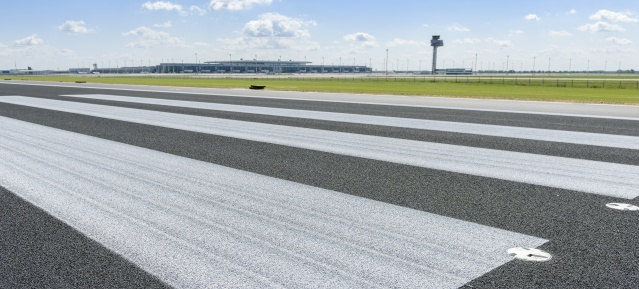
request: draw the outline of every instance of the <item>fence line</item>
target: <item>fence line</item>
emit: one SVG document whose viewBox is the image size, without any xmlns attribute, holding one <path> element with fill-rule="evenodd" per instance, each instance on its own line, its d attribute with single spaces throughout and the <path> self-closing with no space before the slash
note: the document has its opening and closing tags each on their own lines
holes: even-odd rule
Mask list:
<svg viewBox="0 0 639 289">
<path fill-rule="evenodd" d="M 639 89 L 639 78 L 614 78 L 606 79 L 586 78 L 559 78 L 532 76 L 530 77 L 517 77 L 504 75 L 500 76 L 479 75 L 451 76 L 415 75 L 356 74 L 318 75 L 294 75 L 272 74 L 236 74 L 232 75 L 216 74 L 129 74 L 125 75 L 121 74 L 102 74 L 100 75 L 84 75 L 81 77 L 122 77 L 145 78 L 190 79 L 211 79 L 264 80 L 299 80 L 304 81 L 308 80 L 323 81 L 357 81 L 361 82 L 372 81 L 384 81 L 422 83 L 466 83 L 471 84 L 502 85 L 541 87 L 595 88 L 634 89 Z"/>
<path fill-rule="evenodd" d="M 262 77 L 252 78 L 257 80 L 261 79 L 278 80 L 307 80 L 330 81 L 338 81 L 347 80 L 364 82 L 367 81 L 385 81 L 419 83 L 463 83 L 474 84 L 503 85 L 524 86 L 578 88 L 604 88 L 627 89 L 639 89 L 639 79 L 581 79 L 541 78 L 531 77 L 527 78 L 517 77 L 513 78 L 505 77 L 470 76 L 463 77 L 457 76 L 443 77 L 439 76 L 435 77 L 423 76 L 396 76 L 388 77 L 384 76 L 378 77 L 347 77 L 343 76 L 321 77 L 287 76 L 268 76 Z"/>
</svg>

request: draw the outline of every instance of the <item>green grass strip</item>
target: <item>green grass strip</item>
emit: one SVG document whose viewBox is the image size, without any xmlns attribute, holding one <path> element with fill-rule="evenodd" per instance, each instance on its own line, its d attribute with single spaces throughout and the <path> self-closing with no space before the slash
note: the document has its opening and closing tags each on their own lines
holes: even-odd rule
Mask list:
<svg viewBox="0 0 639 289">
<path fill-rule="evenodd" d="M 363 77 L 343 78 L 298 78 L 276 77 L 244 78 L 225 78 L 221 77 L 207 78 L 184 76 L 14 76 L 13 79 L 64 82 L 85 81 L 91 83 L 145 85 L 195 87 L 218 88 L 247 88 L 253 84 L 265 85 L 270 90 L 356 93 L 422 96 L 439 96 L 520 100 L 618 104 L 639 104 L 639 80 L 629 79 L 618 80 L 594 79 L 572 79 L 558 78 L 554 79 L 485 77 L 451 77 L 434 82 L 432 77 L 403 78 L 367 78 Z"/>
</svg>

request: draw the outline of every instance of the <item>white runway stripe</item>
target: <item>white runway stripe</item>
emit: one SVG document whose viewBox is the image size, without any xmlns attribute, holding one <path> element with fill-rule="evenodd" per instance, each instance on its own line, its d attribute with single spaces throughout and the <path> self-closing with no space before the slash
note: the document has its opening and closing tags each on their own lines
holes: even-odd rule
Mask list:
<svg viewBox="0 0 639 289">
<path fill-rule="evenodd" d="M 366 288 L 389 287 L 414 288 L 456 288 L 512 259 L 505 250 L 514 246 L 535 247 L 547 242 L 542 239 L 330 191 L 119 143 L 6 118 L 0 116 L 0 184 L 172 285 L 181 288 L 231 287 L 278 288 Z"/>
<path fill-rule="evenodd" d="M 139 123 L 269 143 L 391 162 L 467 174 L 579 191 L 596 194 L 631 199 L 639 196 L 639 166 L 628 165 L 506 151 L 416 141 L 303 128 L 204 117 L 117 107 L 15 96 L 0 98 L 3 102 Z"/>
<path fill-rule="evenodd" d="M 595 133 L 579 132 L 546 129 L 467 123 L 405 118 L 352 114 L 275 108 L 224 104 L 136 97 L 95 94 L 88 95 L 64 95 L 70 97 L 95 99 L 158 105 L 234 112 L 277 116 L 331 121 L 408 128 L 441 131 L 523 139 L 558 142 L 587 145 L 633 149 L 639 149 L 639 137 Z"/>
</svg>

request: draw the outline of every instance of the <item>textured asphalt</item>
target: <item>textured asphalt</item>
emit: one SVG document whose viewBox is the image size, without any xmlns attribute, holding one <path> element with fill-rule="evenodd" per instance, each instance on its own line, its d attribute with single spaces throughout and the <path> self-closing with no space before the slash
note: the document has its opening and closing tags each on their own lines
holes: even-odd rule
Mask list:
<svg viewBox="0 0 639 289">
<path fill-rule="evenodd" d="M 45 212 L 8 191 L 0 186 L 0 203 L 2 207 L 0 213 L 0 288 L 169 288 L 164 283 L 90 239 Z"/>
<path fill-rule="evenodd" d="M 639 199 L 626 200 L 572 191 L 410 166 L 231 138 L 21 106 L 1 104 L 0 115 L 160 151 L 322 188 L 538 237 L 551 240 L 540 248 L 553 253 L 552 261 L 542 263 L 510 262 L 466 284 L 467 288 L 635 288 L 639 285 L 639 243 L 635 241 L 639 231 L 638 213 L 613 211 L 604 207 L 607 202 L 624 202 L 639 205 Z M 603 133 L 638 136 L 639 123 L 635 121 L 536 115 L 446 110 L 442 109 L 347 104 L 311 103 L 300 101 L 268 100 L 136 92 L 30 86 L 0 85 L 0 95 L 19 95 L 55 98 L 62 94 L 112 94 L 194 100 L 249 105 L 419 118 Z M 618 150 L 607 148 L 456 134 L 449 136 L 442 133 L 317 121 L 300 121 L 270 116 L 228 115 L 227 118 L 252 119 L 256 121 L 326 129 L 334 126 L 338 130 L 440 142 L 538 153 L 637 165 L 639 151 L 631 150 Z M 72 284 L 97 284 L 93 287 L 127 287 L 104 285 L 102 278 L 92 277 L 72 262 L 59 260 L 74 259 L 69 251 L 57 250 L 61 256 L 43 254 L 26 258 L 16 250 L 2 250 L 4 268 L 29 268 L 23 271 L 21 281 L 55 285 L 60 276 L 40 268 L 45 266 L 77 273 L 63 274 L 73 281 L 61 287 L 92 287 Z M 52 238 L 46 233 L 45 222 L 37 221 L 44 214 L 23 200 L 2 197 L 2 204 L 11 199 L 17 208 L 34 221 L 29 225 L 42 232 L 43 237 L 30 240 L 37 247 L 49 247 L 61 243 L 65 246 L 75 246 L 69 240 Z M 105 266 L 116 272 L 121 264 L 131 266 L 130 277 L 112 277 L 133 287 L 140 282 L 162 284 L 112 254 L 104 261 L 87 261 Z M 10 214 L 1 222 L 20 228 L 25 220 Z M 206 112 L 195 109 L 178 109 L 180 113 L 226 115 L 222 112 Z M 10 238 L 2 241 L 1 247 L 22 243 Z M 0 284 L 15 284 L 15 279 L 0 276 Z M 142 108 L 166 111 L 172 108 L 137 105 Z M 91 239 L 79 237 L 75 242 L 91 243 Z"/>
<path fill-rule="evenodd" d="M 183 87 L 171 87 L 163 86 L 84 83 L 63 83 L 28 81 L 21 81 L 17 79 L 6 81 L 0 80 L 1 84 L 27 85 L 66 88 L 82 88 L 107 91 L 114 92 L 118 91 L 137 92 L 166 92 L 179 94 L 229 96 L 245 98 L 268 98 L 272 100 L 302 100 L 314 102 L 329 102 L 345 104 L 375 104 L 399 106 L 463 110 L 493 112 L 542 113 L 548 115 L 580 116 L 638 120 L 639 113 L 633 106 L 623 105 L 608 105 L 581 103 L 557 102 L 522 101 L 491 99 L 481 99 L 433 96 L 429 97 L 340 93 L 304 92 L 239 89 L 230 89 Z"/>
<path fill-rule="evenodd" d="M 540 155 L 435 143 L 295 127 L 153 111 L 19 96 L 4 96 L 0 102 L 137 123 L 267 143 L 402 164 L 526 183 L 631 199 L 639 195 L 639 167 L 635 166 L 546 156 Z M 639 138 L 626 136 L 621 140 L 610 135 L 611 144 L 623 145 L 632 148 L 639 149 Z M 573 133 L 579 136 L 566 139 L 591 142 L 588 137 L 604 138 L 609 135 L 597 134 Z M 479 135 L 498 130 L 491 126 L 478 125 L 475 129 Z M 558 135 L 557 131 L 538 130 L 531 136 Z M 606 145 L 605 141 L 599 139 L 599 144 Z"/>
<path fill-rule="evenodd" d="M 381 288 L 397 286 L 403 288 L 456 288 L 511 260 L 506 251 L 514 246 L 537 247 L 548 240 L 379 202 L 164 153 L 12 119 L 0 116 L 0 128 L 6 132 L 1 138 L 0 154 L 6 154 L 6 163 L 0 163 L 0 182 L 15 193 L 42 207 L 55 216 L 177 288 L 207 288 L 217 283 L 226 288 Z"/>
</svg>

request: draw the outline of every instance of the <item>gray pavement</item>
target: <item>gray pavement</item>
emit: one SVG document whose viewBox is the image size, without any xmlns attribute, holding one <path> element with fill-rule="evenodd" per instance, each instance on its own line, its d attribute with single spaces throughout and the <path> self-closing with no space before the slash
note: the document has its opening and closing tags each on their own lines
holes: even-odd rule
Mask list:
<svg viewBox="0 0 639 289">
<path fill-rule="evenodd" d="M 55 101 L 51 107 L 3 102 L 0 106 L 5 131 L 0 139 L 7 160 L 0 183 L 10 195 L 23 196 L 21 206 L 27 215 L 38 215 L 29 194 L 61 197 L 40 204 L 51 221 L 66 223 L 65 228 L 81 237 L 79 242 L 95 244 L 113 257 L 100 265 L 111 269 L 129 263 L 143 277 L 128 279 L 109 272 L 106 277 L 131 285 L 140 282 L 163 282 L 179 287 L 190 287 L 178 281 L 193 278 L 183 258 L 206 265 L 209 258 L 231 255 L 232 264 L 200 267 L 198 277 L 214 284 L 242 284 L 249 286 L 315 287 L 319 286 L 424 288 L 424 284 L 437 287 L 498 288 L 633 288 L 639 284 L 637 212 L 614 211 L 604 205 L 611 202 L 639 204 L 633 195 L 601 195 L 588 191 L 613 179 L 630 187 L 615 190 L 620 194 L 636 189 L 639 152 L 632 148 L 613 148 L 594 145 L 490 135 L 365 123 L 366 115 L 419 120 L 429 120 L 601 134 L 615 136 L 639 136 L 637 120 L 616 118 L 613 107 L 604 112 L 614 118 L 601 118 L 602 110 L 593 112 L 593 117 L 510 112 L 406 106 L 264 98 L 221 95 L 22 85 L 0 85 L 0 99 L 8 95 L 36 97 L 32 101 L 44 98 L 69 101 L 104 111 L 127 108 L 138 113 L 129 119 L 90 115 L 85 110 L 61 111 Z M 513 153 L 530 154 L 533 159 L 555 158 L 549 163 L 565 171 L 546 172 L 549 180 L 592 163 L 592 172 L 575 173 L 586 175 L 583 182 L 571 176 L 566 177 L 577 185 L 590 180 L 592 185 L 570 188 L 527 181 L 536 162 L 519 167 L 521 160 L 513 160 L 509 175 L 520 175 L 521 179 L 496 178 L 477 173 L 460 172 L 463 162 L 456 167 L 433 167 L 427 154 L 417 153 L 408 160 L 422 157 L 424 165 L 372 157 L 365 152 L 381 139 L 391 139 L 398 152 L 410 141 L 416 144 L 415 148 L 456 146 L 468 153 L 464 161 L 484 165 Z M 286 130 L 258 131 L 276 136 L 293 132 L 297 139 L 310 129 L 358 147 L 360 154 L 346 154 L 310 146 L 191 129 L 196 123 L 177 128 L 170 125 L 186 117 L 214 123 L 253 123 L 255 128 L 290 128 Z M 253 107 L 305 110 L 357 115 L 360 123 L 279 115 L 190 107 L 61 96 L 95 94 L 195 101 Z M 82 274 L 73 274 L 78 265 L 51 254 L 19 261 L 13 250 L 2 250 L 8 265 L 30 263 L 20 280 L 26 289 L 29 279 L 52 284 L 61 276 L 37 268 L 53 268 L 68 273 L 69 287 L 116 287 Z M 115 223 L 129 229 L 109 230 L 110 215 L 92 218 L 99 211 L 46 209 L 57 202 L 85 206 L 87 199 L 96 198 L 110 212 L 124 210 L 152 223 L 153 234 L 126 218 Z M 503 249 L 514 243 L 546 250 L 554 256 L 549 262 L 531 263 L 512 259 Z M 222 209 L 191 201 L 216 191 L 193 183 L 240 184 L 232 195 L 221 189 L 213 200 L 224 205 Z M 156 254 L 180 238 L 199 246 Z M 33 238 L 38 247 L 70 244 L 66 239 Z M 228 213 L 256 209 L 272 223 Z M 164 124 L 147 122 L 156 113 L 182 114 Z M 623 172 L 610 171 L 607 178 L 591 178 L 591 174 L 603 174 L 604 167 L 627 166 Z M 481 148 L 495 150 L 497 154 L 483 161 L 474 151 Z M 246 204 L 242 196 L 259 193 L 261 206 Z M 137 201 L 163 209 L 138 212 Z M 3 223 L 16 228 L 21 220 L 8 217 Z M 0 248 L 21 244 L 9 238 L 0 243 Z M 235 231 L 210 231 L 223 223 Z M 248 272 L 254 277 L 236 279 L 238 272 Z M 15 279 L 1 278 L 0 284 L 16 284 Z M 158 242 L 142 243 L 150 234 Z M 175 239 L 158 236 L 171 231 Z M 336 277 L 329 279 L 320 272 L 330 272 Z M 336 227 L 335 220 L 349 220 Z M 249 254 L 258 247 L 262 254 Z M 172 173 L 155 175 L 158 170 Z M 492 165 L 482 170 L 493 172 Z"/>
<path fill-rule="evenodd" d="M 639 120 L 639 111 L 638 106 L 627 105 L 585 104 L 558 102 L 517 101 L 508 100 L 437 97 L 382 95 L 333 93 L 281 91 L 258 91 L 247 89 L 225 89 L 154 86 L 99 84 L 92 83 L 88 84 L 66 83 L 57 84 L 49 82 L 25 82 L 13 80 L 9 81 L 0 80 L 1 84 L 31 85 L 70 88 L 81 88 L 136 91 L 141 92 L 163 92 L 214 95 L 225 95 L 239 97 L 247 97 L 272 98 L 286 100 L 300 100 L 329 102 L 379 104 L 384 105 L 425 107 L 463 110 L 525 113 L 613 118 Z"/>
</svg>

